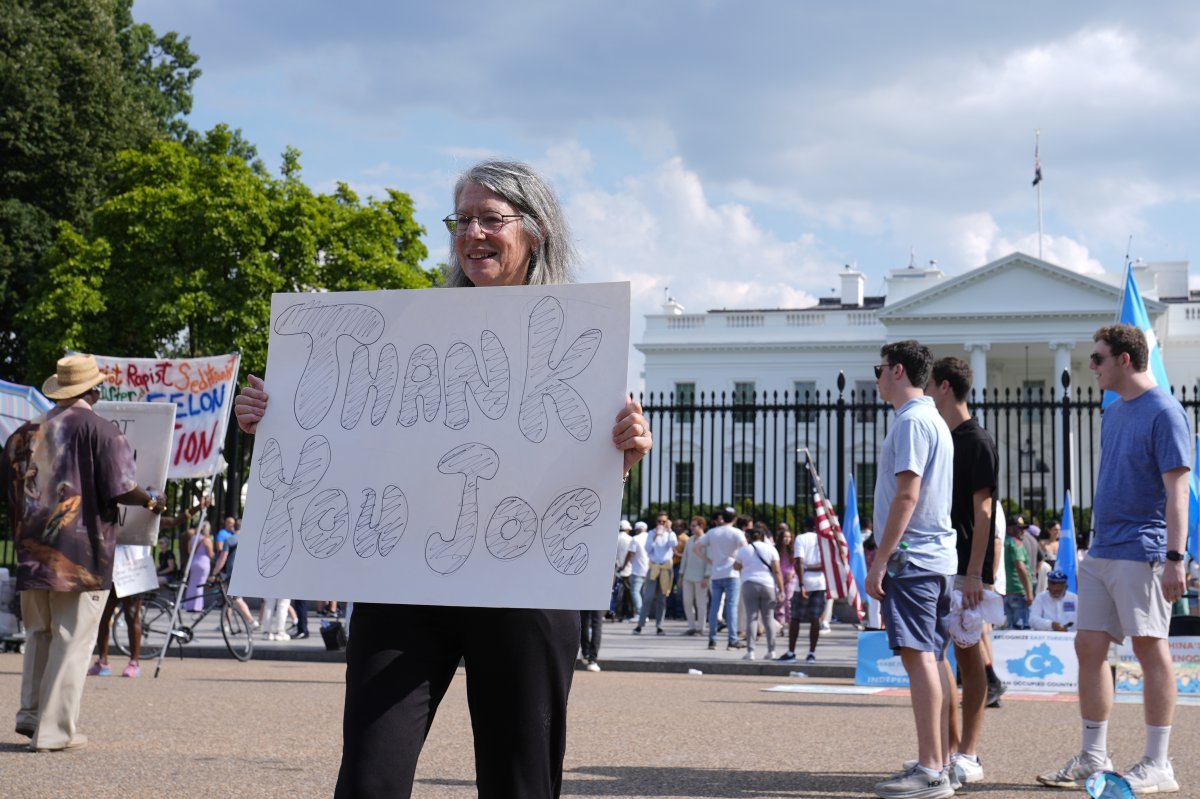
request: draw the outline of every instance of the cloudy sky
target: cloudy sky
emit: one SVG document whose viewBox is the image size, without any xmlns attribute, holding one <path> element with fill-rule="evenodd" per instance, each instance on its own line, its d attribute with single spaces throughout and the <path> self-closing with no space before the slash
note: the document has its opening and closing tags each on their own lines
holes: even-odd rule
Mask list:
<svg viewBox="0 0 1200 799">
<path fill-rule="evenodd" d="M 1035 129 L 1041 129 L 1045 259 L 1082 272 L 1120 272 L 1130 236 L 1133 256 L 1153 260 L 1191 259 L 1200 251 L 1200 4 L 1177 2 L 840 3 L 644 0 L 417 3 L 244 0 L 138 0 L 135 18 L 190 37 L 204 74 L 196 85 L 192 126 L 206 130 L 220 121 L 241 129 L 274 170 L 286 145 L 300 149 L 306 182 L 327 192 L 342 180 L 366 196 L 393 187 L 413 195 L 434 262 L 444 260 L 448 243 L 439 220 L 452 210 L 449 191 L 458 172 L 485 155 L 528 160 L 549 175 L 567 208 L 589 281 L 630 280 L 634 298 L 632 333 L 635 342 L 668 291 L 688 309 L 801 307 L 831 293 L 840 265 L 851 263 L 867 275 L 867 293 L 881 293 L 888 269 L 932 261 L 952 276 L 1017 250 L 1038 254 L 1037 192 L 1032 187 Z"/>
</svg>

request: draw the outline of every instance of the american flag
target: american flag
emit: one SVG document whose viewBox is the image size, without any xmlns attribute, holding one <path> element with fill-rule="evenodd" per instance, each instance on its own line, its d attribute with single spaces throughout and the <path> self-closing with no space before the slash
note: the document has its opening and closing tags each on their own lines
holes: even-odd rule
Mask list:
<svg viewBox="0 0 1200 799">
<path fill-rule="evenodd" d="M 1042 180 L 1042 171 L 1040 163 L 1040 143 L 1035 143 L 1035 159 L 1034 163 L 1035 171 L 1034 178 L 1032 182 L 1032 186 L 1037 186 Z"/>
<path fill-rule="evenodd" d="M 846 598 L 855 610 L 860 622 L 864 617 L 865 613 L 860 595 L 848 562 L 848 547 L 836 516 L 831 506 L 820 490 L 814 490 L 815 524 L 829 599 Z"/>
</svg>

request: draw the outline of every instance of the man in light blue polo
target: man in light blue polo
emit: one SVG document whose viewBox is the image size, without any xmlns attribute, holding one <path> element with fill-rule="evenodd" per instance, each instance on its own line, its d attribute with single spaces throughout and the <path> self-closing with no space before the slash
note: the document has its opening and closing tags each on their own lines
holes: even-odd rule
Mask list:
<svg viewBox="0 0 1200 799">
<path fill-rule="evenodd" d="M 956 534 L 951 519 L 953 480 L 953 445 L 950 431 L 931 398 L 923 394 L 933 363 L 931 352 L 915 340 L 907 340 L 885 345 L 881 350 L 882 361 L 875 369 L 880 398 L 892 404 L 896 417 L 881 447 L 874 498 L 874 529 L 879 531 L 878 554 L 866 578 L 866 591 L 881 603 L 890 646 L 899 654 L 908 675 L 918 743 L 918 760 L 907 770 L 875 785 L 877 794 L 885 799 L 945 799 L 954 795 L 949 768 L 948 732 L 942 712 L 943 694 L 939 665 L 949 640 L 947 623 L 953 577 L 957 570 Z"/>
</svg>

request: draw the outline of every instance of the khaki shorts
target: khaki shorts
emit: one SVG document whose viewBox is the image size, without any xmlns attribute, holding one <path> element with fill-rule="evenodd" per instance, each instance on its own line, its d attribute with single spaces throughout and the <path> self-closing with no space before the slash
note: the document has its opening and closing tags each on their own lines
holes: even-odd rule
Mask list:
<svg viewBox="0 0 1200 799">
<path fill-rule="evenodd" d="M 1105 632 L 1116 642 L 1122 643 L 1126 636 L 1164 638 L 1168 636 L 1171 609 L 1162 592 L 1163 563 L 1110 559 L 1087 556 L 1079 565 L 1078 576 L 1079 605 L 1077 629 Z"/>
</svg>

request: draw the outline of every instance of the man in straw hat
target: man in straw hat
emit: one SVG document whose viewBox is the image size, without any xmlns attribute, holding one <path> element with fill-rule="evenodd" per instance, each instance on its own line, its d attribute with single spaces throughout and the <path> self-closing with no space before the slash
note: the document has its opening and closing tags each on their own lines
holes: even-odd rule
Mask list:
<svg viewBox="0 0 1200 799">
<path fill-rule="evenodd" d="M 5 487 L 15 534 L 18 561 L 17 582 L 27 637 L 16 732 L 30 738 L 31 751 L 59 751 L 79 748 L 88 742 L 76 729 L 87 668 L 112 575 L 117 533 L 117 504 L 138 505 L 160 514 L 164 503 L 159 494 L 136 486 L 133 451 L 116 427 L 93 412 L 104 377 L 91 355 L 71 355 L 58 360 L 57 373 L 44 382 L 43 393 L 57 404 L 43 416 L 24 424 L 10 436 L 0 458 L 0 481 Z"/>
</svg>

